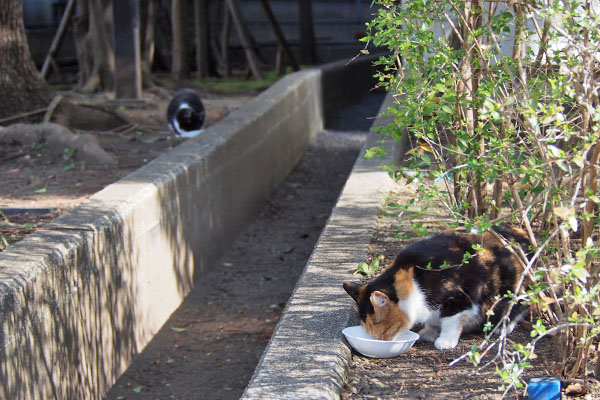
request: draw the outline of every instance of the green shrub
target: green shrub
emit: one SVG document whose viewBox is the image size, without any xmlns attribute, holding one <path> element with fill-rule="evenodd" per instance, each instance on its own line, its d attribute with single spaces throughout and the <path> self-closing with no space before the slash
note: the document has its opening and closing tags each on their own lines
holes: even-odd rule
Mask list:
<svg viewBox="0 0 600 400">
<path fill-rule="evenodd" d="M 600 3 L 587 1 L 533 0 L 525 2 L 502 1 L 408 0 L 402 3 L 390 0 L 376 0 L 377 13 L 367 25 L 369 33 L 365 40 L 390 50 L 391 54 L 376 61 L 385 68 L 378 74 L 379 82 L 395 95 L 394 106 L 387 111 L 394 117 L 394 122 L 380 130 L 384 139 L 400 140 L 407 133 L 412 145 L 403 164 L 385 166 L 393 177 L 417 184 L 417 200 L 424 209 L 433 204 L 444 207 L 456 225 L 485 231 L 496 223 L 512 223 L 524 227 L 534 244 L 534 256 L 528 259 L 522 251 L 516 250 L 525 266 L 531 285 L 515 294 L 515 298 L 531 303 L 538 312 L 530 344 L 510 346 L 504 333 L 497 337 L 490 336 L 469 355 L 475 363 L 484 362 L 490 346 L 500 349 L 486 362 L 500 362 L 499 374 L 508 388 L 521 387 L 520 374 L 534 355 L 537 340 L 550 334 L 560 335 L 558 343 L 563 377 L 586 376 L 588 362 L 598 344 L 600 313 L 600 284 L 598 194 L 598 171 L 600 124 L 599 98 L 600 90 Z M 382 154 L 382 147 L 370 149 L 369 155 Z M 600 359 L 596 364 L 596 374 L 600 377 Z"/>
</svg>

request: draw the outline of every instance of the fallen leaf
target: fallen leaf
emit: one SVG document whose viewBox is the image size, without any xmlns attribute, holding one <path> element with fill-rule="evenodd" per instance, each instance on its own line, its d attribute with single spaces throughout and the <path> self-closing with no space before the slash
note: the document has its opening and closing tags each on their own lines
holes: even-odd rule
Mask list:
<svg viewBox="0 0 600 400">
<path fill-rule="evenodd" d="M 171 327 L 171 330 L 176 331 L 174 332 L 180 333 L 184 332 L 188 329 L 187 328 Z"/>
<path fill-rule="evenodd" d="M 294 251 L 295 249 L 295 247 L 292 247 L 288 249 L 283 252 L 283 254 L 288 254 Z"/>
<path fill-rule="evenodd" d="M 565 390 L 565 394 L 569 395 L 570 396 L 578 396 L 587 394 L 587 390 L 585 386 L 580 383 L 576 382 L 574 383 L 570 383 Z"/>
<path fill-rule="evenodd" d="M 139 394 L 141 392 L 142 388 L 142 386 L 138 386 L 132 389 L 133 391 L 134 392 Z"/>
<path fill-rule="evenodd" d="M 554 208 L 554 214 L 558 216 L 563 219 L 567 218 L 574 213 L 574 210 L 568 207 L 560 206 Z"/>
</svg>

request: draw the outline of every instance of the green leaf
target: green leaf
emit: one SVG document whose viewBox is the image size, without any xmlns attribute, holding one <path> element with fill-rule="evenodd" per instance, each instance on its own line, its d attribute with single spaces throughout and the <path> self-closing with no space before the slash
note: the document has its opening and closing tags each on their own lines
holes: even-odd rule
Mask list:
<svg viewBox="0 0 600 400">
<path fill-rule="evenodd" d="M 367 264 L 366 262 L 360 262 L 357 267 L 356 271 L 353 273 L 355 274 L 359 273 L 363 275 L 370 275 L 378 271 L 380 267 L 380 262 L 383 258 L 383 255 L 379 255 L 376 259 L 371 262 L 371 264 Z"/>
<path fill-rule="evenodd" d="M 47 192 L 47 187 L 43 187 L 43 188 L 38 189 L 33 192 L 37 194 L 42 194 Z"/>
<path fill-rule="evenodd" d="M 575 163 L 579 168 L 583 168 L 584 164 L 584 162 L 582 157 L 580 154 L 576 154 L 572 159 L 573 163 Z"/>
<path fill-rule="evenodd" d="M 138 386 L 136 387 L 135 387 L 132 389 L 134 393 L 139 394 L 142 390 L 142 386 Z"/>
<path fill-rule="evenodd" d="M 372 159 L 375 157 L 380 157 L 380 158 L 386 155 L 387 151 L 385 147 L 381 146 L 376 146 L 366 150 L 366 152 L 364 156 L 365 159 Z"/>
<path fill-rule="evenodd" d="M 569 173 L 569 169 L 566 163 L 562 160 L 557 160 L 556 163 L 559 168 L 565 172 Z"/>
<path fill-rule="evenodd" d="M 359 273 L 365 275 L 367 275 L 368 268 L 368 264 L 365 262 L 360 262 L 357 267 L 357 268 L 354 273 L 355 274 Z"/>
<path fill-rule="evenodd" d="M 187 328 L 171 327 L 171 331 L 172 330 L 178 333 L 182 333 L 186 331 L 187 329 Z"/>
<path fill-rule="evenodd" d="M 565 154 L 564 151 L 553 145 L 548 145 L 547 148 L 550 154 L 553 158 L 565 158 Z"/>
</svg>

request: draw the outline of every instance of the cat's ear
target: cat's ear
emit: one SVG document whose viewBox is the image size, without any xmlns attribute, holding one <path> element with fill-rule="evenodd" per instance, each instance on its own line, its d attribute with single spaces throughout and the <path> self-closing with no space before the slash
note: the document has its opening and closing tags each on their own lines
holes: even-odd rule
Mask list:
<svg viewBox="0 0 600 400">
<path fill-rule="evenodd" d="M 390 303 L 391 302 L 389 298 L 385 293 L 379 291 L 375 291 L 370 295 L 370 300 L 376 312 L 381 310 L 385 310 L 389 307 Z"/>
<path fill-rule="evenodd" d="M 387 313 L 390 308 L 390 304 L 391 302 L 389 298 L 385 293 L 379 291 L 375 291 L 370 295 L 370 300 L 373 306 L 374 310 L 374 316 L 372 320 L 374 324 L 379 324 L 383 319 Z"/>
<path fill-rule="evenodd" d="M 358 303 L 359 295 L 360 288 L 363 286 L 358 283 L 352 282 L 347 282 L 343 283 L 343 285 L 344 290 Z"/>
</svg>

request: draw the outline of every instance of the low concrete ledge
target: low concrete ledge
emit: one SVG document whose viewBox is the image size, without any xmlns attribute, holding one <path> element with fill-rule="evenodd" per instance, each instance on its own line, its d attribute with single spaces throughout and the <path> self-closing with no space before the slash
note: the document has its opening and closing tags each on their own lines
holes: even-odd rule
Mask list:
<svg viewBox="0 0 600 400">
<path fill-rule="evenodd" d="M 320 68 L 291 74 L 205 132 L 95 195 L 82 205 L 54 221 L 47 230 L 38 232 L 0 254 L 0 399 L 100 399 L 127 367 L 135 354 L 141 351 L 181 302 L 205 268 L 223 252 L 252 217 L 267 197 L 295 165 L 317 132 L 323 128 L 322 75 Z M 365 58 L 361 62 L 370 64 L 372 60 Z M 359 68 L 357 64 L 341 68 Z"/>
<path fill-rule="evenodd" d="M 344 327 L 357 322 L 351 300 L 342 288 L 342 283 L 349 278 L 359 262 L 364 261 L 379 211 L 386 196 L 392 188 L 403 190 L 394 184 L 386 172 L 379 167 L 380 163 L 389 163 L 393 157 L 393 150 L 384 159 L 374 160 L 364 160 L 362 150 L 325 228 L 322 233 L 289 302 L 253 376 L 241 399 L 339 399 L 351 352 L 344 340 L 341 331 Z M 364 148 L 381 144 L 381 135 L 371 131 Z M 390 119 L 379 117 L 373 126 L 386 125 Z M 383 111 L 392 103 L 392 97 L 388 95 L 382 106 Z"/>
</svg>

